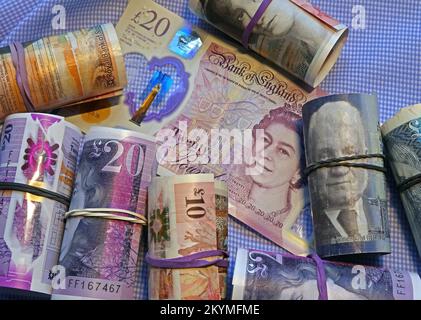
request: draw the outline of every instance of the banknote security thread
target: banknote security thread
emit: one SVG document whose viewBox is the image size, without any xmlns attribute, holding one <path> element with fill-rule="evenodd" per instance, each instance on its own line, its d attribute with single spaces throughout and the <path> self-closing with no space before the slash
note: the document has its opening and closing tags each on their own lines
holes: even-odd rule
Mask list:
<svg viewBox="0 0 421 320">
<path fill-rule="evenodd" d="M 316 300 L 320 299 L 337 300 L 417 300 L 421 299 L 421 280 L 418 274 L 404 271 L 390 270 L 383 268 L 322 260 L 315 255 L 306 258 L 285 253 L 271 252 L 265 252 L 257 250 L 239 248 L 237 252 L 233 282 L 233 300 Z"/>
<path fill-rule="evenodd" d="M 421 169 L 421 146 L 420 142 L 421 104 L 416 105 L 403 108 L 393 117 L 384 123 L 381 128 L 388 158 L 406 214 L 417 248 L 419 254 L 421 257 L 421 216 L 420 211 L 421 199 L 420 195 Z"/>
<path fill-rule="evenodd" d="M 249 1 L 227 0 L 220 1 L 206 0 L 189 0 L 189 7 L 197 15 L 236 40 L 241 42 L 243 46 L 250 49 L 279 66 L 284 70 L 313 87 L 317 86 L 326 76 L 337 60 L 348 36 L 348 30 L 346 26 L 331 18 L 305 1 L 297 0 L 269 0 Z"/>
<path fill-rule="evenodd" d="M 142 228 L 146 223 L 145 213 L 146 207 L 147 188 L 152 178 L 156 173 L 156 146 L 153 138 L 134 131 L 102 127 L 93 127 L 86 133 L 75 180 L 75 187 L 67 217 L 57 270 L 53 279 L 53 299 L 134 299 L 134 290 L 138 280 L 139 256 Z"/>
<path fill-rule="evenodd" d="M 51 268 L 57 264 L 64 225 L 64 214 L 67 210 L 70 201 L 79 150 L 83 136 L 82 132 L 75 126 L 65 121 L 62 117 L 36 113 L 23 113 L 8 116 L 5 120 L 1 137 L 0 156 L 0 294 L 1 298 L 48 298 L 52 291 L 50 275 Z"/>
<path fill-rule="evenodd" d="M 204 300 L 218 300 L 226 298 L 227 250 L 227 243 L 228 191 L 224 183 L 214 180 L 214 174 L 191 174 L 176 176 L 155 178 L 149 188 L 149 206 L 148 210 L 149 230 L 149 250 L 146 260 L 150 264 L 149 283 L 149 299 Z"/>
<path fill-rule="evenodd" d="M 319 98 L 305 104 L 303 108 L 304 138 L 307 167 L 305 171 L 308 179 L 317 253 L 322 257 L 369 253 L 390 253 L 390 234 L 387 214 L 384 157 L 378 120 L 377 101 L 376 96 L 361 94 L 343 94 Z"/>
<path fill-rule="evenodd" d="M 106 24 L 67 33 L 62 35 L 52 36 L 21 44 L 16 42 L 1 50 L 0 59 L 1 63 L 0 70 L 3 75 L 0 84 L 0 92 L 2 96 L 0 103 L 0 121 L 9 114 L 19 112 L 48 110 L 81 102 L 86 102 L 119 95 L 127 82 L 123 57 L 117 35 L 112 24 Z"/>
</svg>

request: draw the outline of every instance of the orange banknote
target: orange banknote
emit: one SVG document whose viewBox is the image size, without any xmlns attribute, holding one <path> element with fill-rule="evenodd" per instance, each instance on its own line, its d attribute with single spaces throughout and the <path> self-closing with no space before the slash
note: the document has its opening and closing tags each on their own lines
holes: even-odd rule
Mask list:
<svg viewBox="0 0 421 320">
<path fill-rule="evenodd" d="M 51 109 L 92 99 L 96 100 L 103 96 L 109 97 L 110 93 L 119 94 L 127 83 L 123 56 L 117 35 L 112 24 L 106 24 L 61 35 L 47 37 L 36 41 L 23 44 L 24 61 L 19 64 L 18 72 L 10 48 L 0 49 L 0 120 L 9 114 L 19 112 L 24 112 L 28 109 L 32 111 L 39 111 Z M 28 96 L 30 106 L 26 105 L 23 98 L 24 95 Z M 26 89 L 18 84 L 20 82 L 27 83 Z M 18 81 L 17 76 L 23 80 Z"/>
<path fill-rule="evenodd" d="M 169 259 L 189 256 L 196 253 L 217 250 L 227 251 L 227 223 L 228 211 L 227 190 L 223 183 L 215 181 L 212 174 L 202 174 L 155 178 L 149 189 L 149 254 L 156 259 Z M 214 265 L 202 268 L 181 268 L 175 269 L 152 267 L 149 276 L 149 299 L 157 299 L 206 300 L 213 299 L 217 300 L 225 298 L 226 288 L 226 268 Z"/>
</svg>

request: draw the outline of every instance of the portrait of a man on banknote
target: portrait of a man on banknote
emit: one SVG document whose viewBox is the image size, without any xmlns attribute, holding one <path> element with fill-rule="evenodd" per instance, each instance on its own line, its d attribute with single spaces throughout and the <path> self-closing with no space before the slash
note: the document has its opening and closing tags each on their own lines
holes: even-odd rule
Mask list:
<svg viewBox="0 0 421 320">
<path fill-rule="evenodd" d="M 320 237 L 324 239 L 345 238 L 360 236 L 367 236 L 372 228 L 373 222 L 366 207 L 368 199 L 363 195 L 368 185 L 368 170 L 363 168 L 340 166 L 319 168 L 311 174 L 315 182 L 313 185 L 312 196 L 314 195 L 314 206 L 321 209 L 323 214 L 314 215 L 313 219 L 318 230 L 324 230 Z M 367 150 L 362 119 L 359 111 L 350 103 L 346 101 L 327 102 L 317 111 L 313 115 L 310 121 L 308 139 L 308 144 L 312 149 L 310 153 L 316 157 L 319 161 L 335 159 L 342 157 L 366 154 Z M 365 160 L 350 160 L 353 161 L 362 162 Z"/>
</svg>

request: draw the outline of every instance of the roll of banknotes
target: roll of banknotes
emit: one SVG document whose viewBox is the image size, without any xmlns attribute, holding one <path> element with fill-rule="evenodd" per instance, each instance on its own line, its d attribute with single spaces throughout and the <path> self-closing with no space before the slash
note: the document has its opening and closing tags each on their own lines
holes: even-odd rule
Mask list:
<svg viewBox="0 0 421 320">
<path fill-rule="evenodd" d="M 421 255 L 421 187 L 420 183 L 421 165 L 421 104 L 419 104 L 401 109 L 396 115 L 385 123 L 381 128 L 386 148 L 386 151 L 391 168 L 399 190 L 402 201 L 414 238 L 420 257 Z"/>
<path fill-rule="evenodd" d="M 149 277 L 149 298 L 155 300 L 159 299 L 180 300 L 217 300 L 225 298 L 226 292 L 226 268 L 214 264 L 201 268 L 188 267 L 182 265 L 176 268 L 158 266 L 160 259 L 162 264 L 172 259 L 182 258 L 186 260 L 193 255 L 202 254 L 211 260 L 218 259 L 218 255 L 227 250 L 227 242 L 228 194 L 226 186 L 221 182 L 215 181 L 213 174 L 198 174 L 155 178 L 149 188 L 148 209 L 149 241 L 149 256 L 156 262 L 151 265 Z"/>
<path fill-rule="evenodd" d="M 233 282 L 233 300 L 317 300 L 322 298 L 332 300 L 421 300 L 421 280 L 419 275 L 415 273 L 390 270 L 368 266 L 329 262 L 325 261 L 318 265 L 313 259 L 289 255 L 251 250 L 239 249 L 237 253 Z M 321 297 L 322 280 L 326 289 L 325 297 Z M 325 277 L 321 276 L 320 268 L 324 269 Z M 325 279 L 318 280 L 318 276 Z"/>
<path fill-rule="evenodd" d="M 303 108 L 304 135 L 307 165 L 306 172 L 308 180 L 317 254 L 323 257 L 368 253 L 390 253 L 390 235 L 387 212 L 384 160 L 378 117 L 377 97 L 371 95 L 361 94 L 350 94 L 346 95 L 336 95 L 319 98 L 305 104 Z"/>
<path fill-rule="evenodd" d="M 142 224 L 146 224 L 145 218 L 147 187 L 156 169 L 155 158 L 156 147 L 153 139 L 136 132 L 125 130 L 101 127 L 94 127 L 86 134 L 75 181 L 75 187 L 69 210 L 60 255 L 59 263 L 56 267 L 53 280 L 53 299 L 120 299 L 129 300 L 134 299 L 134 291 L 137 280 L 138 255 L 142 229 Z"/>
<path fill-rule="evenodd" d="M 346 41 L 348 30 L 346 26 L 329 17 L 303 0 L 276 0 L 270 1 L 266 0 L 250 1 L 228 0 L 190 0 L 189 4 L 192 11 L 206 21 L 260 55 L 274 63 L 297 78 L 305 82 L 311 86 L 316 87 L 326 76 L 337 60 Z"/>
<path fill-rule="evenodd" d="M 76 165 L 79 149 L 83 135 L 77 127 L 65 121 L 62 117 L 44 114 L 24 113 L 8 116 L 5 120 L 1 137 L 0 158 L 0 298 L 48 298 L 51 293 L 51 268 L 57 264 L 64 227 L 64 214 L 67 210 L 73 186 Z"/>
<path fill-rule="evenodd" d="M 79 102 L 86 102 L 91 99 L 95 100 L 119 94 L 127 82 L 123 57 L 117 35 L 112 24 L 105 24 L 94 27 L 61 35 L 48 37 L 32 42 L 21 44 L 14 43 L 0 51 L 0 98 L 0 121 L 9 114 L 18 112 L 47 110 Z"/>
</svg>

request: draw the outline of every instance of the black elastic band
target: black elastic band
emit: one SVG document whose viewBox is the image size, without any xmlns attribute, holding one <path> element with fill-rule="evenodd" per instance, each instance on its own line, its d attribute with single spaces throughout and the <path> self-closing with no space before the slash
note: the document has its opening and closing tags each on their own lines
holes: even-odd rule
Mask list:
<svg viewBox="0 0 421 320">
<path fill-rule="evenodd" d="M 405 180 L 397 185 L 397 188 L 400 193 L 401 193 L 412 187 L 417 184 L 421 183 L 421 174 L 418 174 Z"/>
<path fill-rule="evenodd" d="M 366 155 L 358 155 L 342 157 L 331 159 L 321 161 L 310 165 L 305 168 L 304 173 L 305 176 L 309 176 L 312 172 L 321 168 L 328 167 L 335 167 L 340 166 L 351 167 L 355 167 L 367 169 L 372 170 L 379 171 L 386 174 L 386 169 L 384 166 L 380 166 L 366 163 L 342 162 L 343 161 L 358 160 L 370 158 L 380 158 L 384 160 L 385 156 L 382 154 L 368 154 Z"/>
<path fill-rule="evenodd" d="M 61 203 L 67 206 L 69 206 L 70 202 L 70 199 L 69 199 L 64 196 L 54 192 L 25 184 L 12 182 L 0 182 L 0 190 L 20 191 L 23 192 L 32 194 L 36 196 L 44 197 Z"/>
</svg>

